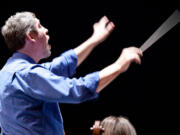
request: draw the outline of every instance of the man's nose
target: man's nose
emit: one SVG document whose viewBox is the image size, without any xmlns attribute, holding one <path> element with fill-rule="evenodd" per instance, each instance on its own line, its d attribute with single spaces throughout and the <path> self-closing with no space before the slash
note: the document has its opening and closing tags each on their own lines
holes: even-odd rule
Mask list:
<svg viewBox="0 0 180 135">
<path fill-rule="evenodd" d="M 48 29 L 46 27 L 45 29 L 45 33 L 47 34 L 48 33 Z"/>
</svg>

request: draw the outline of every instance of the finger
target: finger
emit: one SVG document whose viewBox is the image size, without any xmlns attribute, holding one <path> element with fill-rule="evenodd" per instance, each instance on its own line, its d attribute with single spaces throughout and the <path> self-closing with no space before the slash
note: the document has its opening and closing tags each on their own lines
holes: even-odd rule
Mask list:
<svg viewBox="0 0 180 135">
<path fill-rule="evenodd" d="M 142 50 L 136 47 L 131 47 L 133 51 L 135 51 L 141 58 L 143 55 L 143 54 Z"/>
<path fill-rule="evenodd" d="M 143 55 L 143 53 L 141 49 L 134 47 L 134 48 L 139 56 L 142 57 Z"/>
<path fill-rule="evenodd" d="M 140 55 L 136 55 L 134 59 L 135 63 L 140 64 L 141 64 L 141 60 L 139 56 Z"/>
<path fill-rule="evenodd" d="M 139 50 L 139 53 L 141 57 L 143 56 L 143 52 L 140 48 Z"/>
<path fill-rule="evenodd" d="M 144 56 L 143 55 L 142 51 L 139 49 L 138 48 L 137 53 L 139 56 L 140 57 Z"/>
<path fill-rule="evenodd" d="M 100 19 L 100 23 L 101 23 L 105 26 L 109 23 L 109 19 L 105 16 L 104 16 Z"/>
<path fill-rule="evenodd" d="M 113 22 L 109 22 L 106 28 L 107 28 L 108 31 L 112 32 L 114 30 L 115 26 Z"/>
</svg>

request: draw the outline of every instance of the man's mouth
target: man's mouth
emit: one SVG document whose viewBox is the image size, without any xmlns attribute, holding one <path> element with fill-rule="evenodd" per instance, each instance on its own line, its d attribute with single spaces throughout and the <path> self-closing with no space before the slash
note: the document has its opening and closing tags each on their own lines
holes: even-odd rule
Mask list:
<svg viewBox="0 0 180 135">
<path fill-rule="evenodd" d="M 46 42 L 48 44 L 50 38 L 47 34 L 46 39 L 47 39 Z"/>
<path fill-rule="evenodd" d="M 51 45 L 49 44 L 48 43 L 48 48 L 51 49 Z"/>
</svg>

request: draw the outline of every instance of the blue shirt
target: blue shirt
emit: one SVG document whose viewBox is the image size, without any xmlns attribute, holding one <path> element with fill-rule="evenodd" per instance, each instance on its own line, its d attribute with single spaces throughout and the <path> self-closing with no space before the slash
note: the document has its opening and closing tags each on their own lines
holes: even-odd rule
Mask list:
<svg viewBox="0 0 180 135">
<path fill-rule="evenodd" d="M 58 103 L 79 103 L 88 100 L 93 99 L 97 97 L 96 89 L 99 82 L 99 73 L 95 72 L 79 78 L 70 78 L 75 72 L 77 64 L 77 56 L 73 50 L 69 50 L 53 60 L 52 62 L 40 64 L 36 64 L 33 59 L 22 53 L 14 53 L 12 57 L 8 59 L 8 61 L 0 72 L 0 123 L 3 132 L 7 135 L 64 135 L 63 121 L 61 115 L 59 105 Z"/>
</svg>

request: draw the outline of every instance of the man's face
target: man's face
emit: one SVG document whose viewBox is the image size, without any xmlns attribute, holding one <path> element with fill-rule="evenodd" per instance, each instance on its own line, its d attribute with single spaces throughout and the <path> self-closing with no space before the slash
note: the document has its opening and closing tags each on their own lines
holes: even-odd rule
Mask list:
<svg viewBox="0 0 180 135">
<path fill-rule="evenodd" d="M 42 58 L 46 58 L 50 56 L 51 54 L 51 47 L 49 43 L 48 42 L 50 37 L 49 36 L 48 34 L 47 36 L 48 30 L 46 28 L 41 25 L 39 20 L 37 19 L 35 19 L 36 24 L 37 32 L 38 33 L 37 38 L 36 40 L 40 48 L 41 53 L 42 57 Z"/>
</svg>

